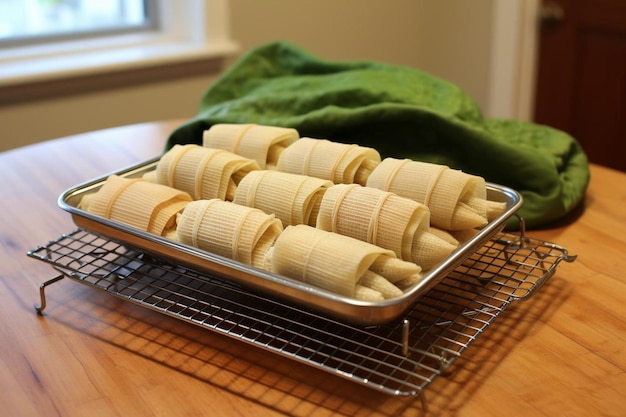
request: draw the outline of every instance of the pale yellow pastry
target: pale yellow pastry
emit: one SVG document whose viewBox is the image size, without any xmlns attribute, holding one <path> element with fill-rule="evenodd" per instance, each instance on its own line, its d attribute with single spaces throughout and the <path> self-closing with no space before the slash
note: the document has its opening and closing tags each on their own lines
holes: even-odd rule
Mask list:
<svg viewBox="0 0 626 417">
<path fill-rule="evenodd" d="M 421 266 L 423 270 L 428 270 L 448 256 L 457 247 L 430 233 L 430 211 L 425 205 L 392 193 L 369 187 L 364 187 L 357 184 L 338 184 L 332 186 L 323 194 L 316 225 L 320 229 L 352 237 L 393 251 L 399 259 L 415 263 Z"/>
<path fill-rule="evenodd" d="M 255 161 L 222 149 L 214 149 L 190 144 L 188 145 L 175 145 L 161 157 L 156 168 L 156 181 L 161 184 L 167 185 L 174 188 L 188 192 L 195 200 L 217 198 L 223 200 L 232 200 L 238 184 L 241 179 L 251 171 L 260 169 L 259 164 Z"/>
<path fill-rule="evenodd" d="M 158 235 L 165 235 L 171 227 L 175 227 L 176 215 L 184 209 L 192 200 L 188 193 L 165 186 L 138 179 L 131 179 L 115 175 L 110 175 L 99 190 L 95 193 L 87 195 L 82 199 L 78 207 L 91 213 Z"/>
<path fill-rule="evenodd" d="M 385 158 L 374 170 L 368 178 L 367 186 L 395 193 L 399 195 L 419 202 L 429 207 L 431 214 L 431 225 L 444 230 L 461 230 L 477 228 L 486 225 L 489 219 L 495 217 L 497 212 L 504 209 L 503 205 L 489 203 L 486 199 L 486 184 L 483 178 L 452 169 L 446 166 L 404 159 Z"/>
<path fill-rule="evenodd" d="M 300 138 L 282 152 L 278 161 L 277 170 L 285 172 L 316 177 L 329 180 L 336 184 L 358 183 L 363 185 L 373 170 L 381 160 L 380 154 L 375 149 L 356 145 L 333 142 L 325 139 Z"/>
<path fill-rule="evenodd" d="M 372 301 L 394 297 L 402 294 L 402 289 L 393 282 L 411 281 L 413 284 L 421 279 L 421 268 L 413 263 L 398 260 L 393 252 L 356 239 L 304 225 L 286 227 L 278 238 L 273 248 L 268 254 L 270 258 L 271 271 L 341 295 Z M 392 260 L 393 264 L 387 265 Z"/>
<path fill-rule="evenodd" d="M 300 138 L 298 131 L 292 128 L 279 127 L 254 124 L 216 124 L 203 132 L 203 146 L 211 148 L 223 149 L 256 161 L 261 169 L 275 169 L 279 157 L 284 149 Z"/>
<path fill-rule="evenodd" d="M 289 225 L 304 224 L 315 225 L 317 214 L 322 197 L 327 188 L 334 184 L 330 181 L 312 177 L 269 170 L 250 171 L 239 183 L 233 201 L 238 204 L 259 209 L 267 213 L 271 213 L 281 220 L 284 227 Z"/>
<path fill-rule="evenodd" d="M 182 243 L 253 266 L 265 269 L 266 254 L 282 231 L 282 224 L 275 216 L 265 213 L 260 210 L 217 199 L 197 200 L 188 204 L 178 218 L 177 235 L 177 240 Z"/>
</svg>

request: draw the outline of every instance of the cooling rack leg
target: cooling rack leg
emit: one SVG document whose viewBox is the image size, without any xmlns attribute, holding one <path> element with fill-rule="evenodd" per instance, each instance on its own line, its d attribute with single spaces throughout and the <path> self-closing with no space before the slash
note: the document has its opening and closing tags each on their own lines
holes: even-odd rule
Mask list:
<svg viewBox="0 0 626 417">
<path fill-rule="evenodd" d="M 35 304 L 34 307 L 39 315 L 43 315 L 43 311 L 46 307 L 45 287 L 59 281 L 64 278 L 65 275 L 61 274 L 41 284 L 40 289 L 40 296 L 41 304 Z"/>
<path fill-rule="evenodd" d="M 428 407 L 424 392 L 420 388 L 419 392 L 419 396 L 421 403 L 421 404 L 423 411 L 427 413 L 428 411 Z"/>
<path fill-rule="evenodd" d="M 528 239 L 526 235 L 526 227 L 524 219 L 520 215 L 516 213 L 515 216 L 518 218 L 519 222 L 519 229 L 520 247 L 524 247 L 527 242 L 528 244 Z"/>
<path fill-rule="evenodd" d="M 405 357 L 408 357 L 409 353 L 409 338 L 410 330 L 409 328 L 410 324 L 409 320 L 405 319 L 404 321 L 403 319 L 402 336 L 402 352 Z"/>
</svg>

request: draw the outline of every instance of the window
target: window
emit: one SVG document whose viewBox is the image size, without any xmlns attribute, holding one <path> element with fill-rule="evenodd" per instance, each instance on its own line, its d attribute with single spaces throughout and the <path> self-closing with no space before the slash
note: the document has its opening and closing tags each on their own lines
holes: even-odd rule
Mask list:
<svg viewBox="0 0 626 417">
<path fill-rule="evenodd" d="M 116 33 L 153 29 L 157 27 L 156 1 L 152 0 L 0 0 L 0 44 L 29 44 L 54 41 L 78 37 L 105 35 Z"/>
<path fill-rule="evenodd" d="M 137 78 L 146 79 L 139 72 L 149 72 L 165 78 L 183 74 L 189 76 L 193 70 L 182 66 L 193 66 L 198 74 L 200 62 L 215 62 L 237 51 L 237 45 L 229 38 L 229 0 L 0 0 L 0 105 L 14 103 L 46 94 L 51 95 L 79 88 L 80 83 L 63 83 L 62 87 L 56 80 L 71 80 L 93 76 L 98 78 L 97 83 L 100 88 L 106 88 L 100 76 L 132 71 Z M 32 6 L 38 11 L 26 18 L 25 10 Z M 27 87 L 49 83 L 43 88 Z M 29 19 L 36 21 L 30 26 Z"/>
</svg>

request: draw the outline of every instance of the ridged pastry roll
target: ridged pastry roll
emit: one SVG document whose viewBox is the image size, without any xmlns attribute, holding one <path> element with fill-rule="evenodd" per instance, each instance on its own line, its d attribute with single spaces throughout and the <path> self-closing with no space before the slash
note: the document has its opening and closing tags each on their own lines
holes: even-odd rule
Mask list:
<svg viewBox="0 0 626 417">
<path fill-rule="evenodd" d="M 253 266 L 263 269 L 269 268 L 265 263 L 267 253 L 283 229 L 281 222 L 272 215 L 264 213 L 260 210 L 217 199 L 194 201 L 188 204 L 178 219 L 177 232 L 177 240 L 182 243 Z"/>
<path fill-rule="evenodd" d="M 368 179 L 367 186 L 395 193 L 399 195 L 419 202 L 429 207 L 431 215 L 431 225 L 448 231 L 471 229 L 484 226 L 488 221 L 486 207 L 493 203 L 486 201 L 486 185 L 483 178 L 452 169 L 446 166 L 404 159 L 385 158 L 374 170 Z M 477 202 L 484 202 L 483 206 Z"/>
<path fill-rule="evenodd" d="M 371 172 L 381 161 L 380 155 L 376 149 L 356 145 L 333 142 L 325 139 L 300 138 L 282 152 L 278 161 L 277 170 L 285 172 L 316 177 L 329 180 L 336 184 L 345 184 L 356 183 L 364 185 Z"/>
<path fill-rule="evenodd" d="M 262 169 L 275 169 L 279 157 L 283 150 L 300 138 L 297 130 L 290 128 L 252 124 L 216 124 L 203 132 L 203 146 L 211 148 L 223 149 L 256 161 Z"/>
<path fill-rule="evenodd" d="M 397 259 L 392 251 L 345 236 L 304 225 L 296 225 L 285 228 L 269 253 L 269 262 L 272 272 L 345 296 L 371 301 L 377 301 L 401 295 L 406 287 L 414 284 L 421 279 L 421 269 L 417 265 Z"/>
<path fill-rule="evenodd" d="M 425 270 L 429 269 L 449 255 L 454 250 L 455 246 L 430 233 L 430 211 L 425 205 L 392 193 L 369 187 L 363 187 L 357 184 L 336 184 L 327 190 L 322 199 L 316 225 L 320 229 L 352 237 L 393 251 L 398 258 L 418 264 Z"/>
<path fill-rule="evenodd" d="M 241 205 L 257 208 L 267 213 L 271 213 L 281 220 L 284 227 L 289 225 L 304 224 L 315 225 L 318 210 L 324 193 L 327 188 L 334 184 L 330 181 L 308 176 L 287 173 L 269 170 L 251 171 L 242 179 L 237 188 L 233 202 Z"/>
<path fill-rule="evenodd" d="M 161 236 L 165 235 L 170 229 L 175 228 L 176 215 L 181 212 L 192 199 L 188 193 L 166 186 L 149 182 L 137 178 L 131 179 L 111 174 L 96 193 L 84 195 L 78 207 L 91 213 Z"/>
<path fill-rule="evenodd" d="M 259 164 L 255 161 L 222 149 L 214 149 L 192 144 L 186 145 L 175 145 L 161 157 L 156 167 L 156 173 L 153 177 L 157 182 L 189 193 L 194 200 L 217 198 L 223 200 L 232 200 L 238 183 L 245 175 L 251 171 L 260 169 Z"/>
</svg>

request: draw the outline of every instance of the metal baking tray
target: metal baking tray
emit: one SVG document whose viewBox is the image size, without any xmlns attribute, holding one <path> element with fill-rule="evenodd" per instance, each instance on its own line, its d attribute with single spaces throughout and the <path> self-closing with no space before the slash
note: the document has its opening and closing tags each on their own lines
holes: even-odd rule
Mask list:
<svg viewBox="0 0 626 417">
<path fill-rule="evenodd" d="M 376 302 L 363 301 L 343 296 L 285 277 L 281 276 L 187 245 L 137 229 L 79 209 L 78 204 L 84 195 L 95 192 L 102 186 L 108 176 L 114 174 L 130 178 L 139 177 L 156 168 L 159 157 L 110 173 L 68 189 L 59 196 L 58 203 L 61 208 L 70 213 L 74 222 L 78 227 L 135 248 L 141 251 L 164 258 L 171 262 L 178 263 L 202 273 L 216 275 L 239 284 L 252 290 L 289 301 L 337 319 L 354 324 L 366 326 L 383 324 L 399 317 L 423 295 L 504 228 L 506 222 L 521 206 L 523 201 L 521 195 L 513 189 L 499 185 L 487 183 L 487 198 L 492 201 L 506 202 L 506 209 L 499 217 L 490 222 L 468 241 L 460 245 L 453 253 L 424 275 L 423 279 L 400 297 Z"/>
</svg>

